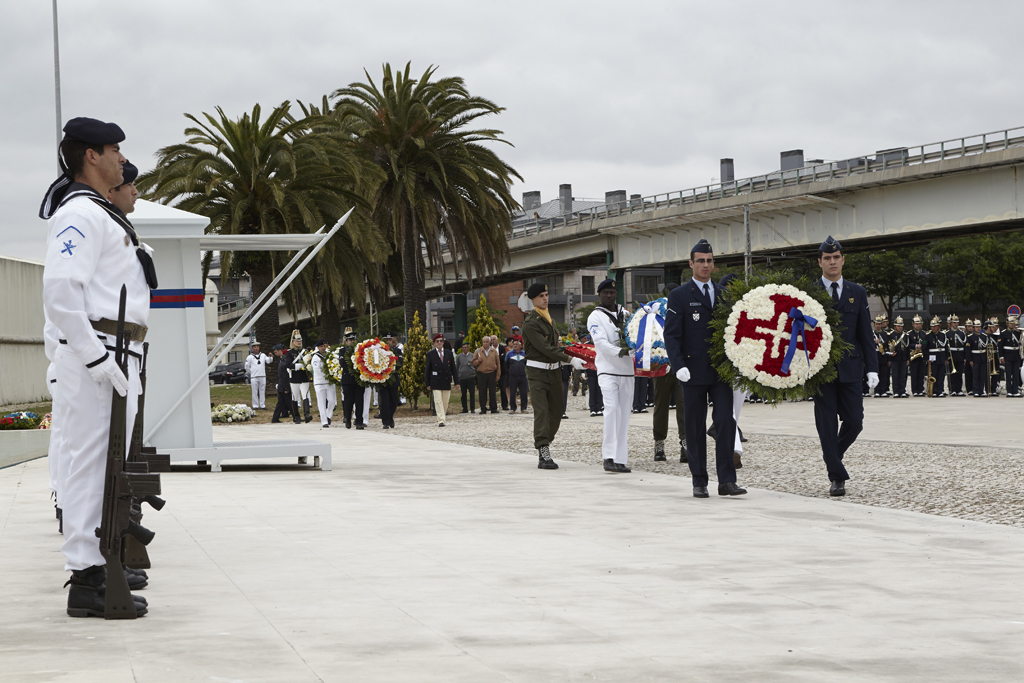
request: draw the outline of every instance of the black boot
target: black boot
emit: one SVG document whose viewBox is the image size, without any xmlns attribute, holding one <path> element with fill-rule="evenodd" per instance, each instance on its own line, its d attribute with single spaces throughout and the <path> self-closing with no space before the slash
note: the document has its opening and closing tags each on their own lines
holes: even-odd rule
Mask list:
<svg viewBox="0 0 1024 683">
<path fill-rule="evenodd" d="M 681 444 L 680 449 L 680 458 L 679 462 L 684 464 L 688 462 L 688 455 L 687 450 L 685 444 Z"/>
<path fill-rule="evenodd" d="M 106 572 L 103 566 L 93 566 L 83 570 L 74 570 L 71 577 L 65 586 L 71 585 L 68 598 L 67 612 L 70 617 L 105 617 L 105 586 Z M 143 598 L 132 595 L 137 617 L 147 614 L 147 604 Z"/>
<path fill-rule="evenodd" d="M 292 410 L 293 422 L 296 424 L 301 424 L 302 421 L 299 410 L 299 406 L 297 402 L 293 400 L 292 403 Z"/>
<path fill-rule="evenodd" d="M 617 472 L 614 461 L 613 459 L 604 459 L 603 462 L 604 470 L 607 472 Z"/>
<path fill-rule="evenodd" d="M 666 461 L 666 458 L 664 446 L 664 440 L 655 440 L 655 446 L 654 461 Z"/>
<path fill-rule="evenodd" d="M 307 424 L 312 420 L 311 409 L 311 403 L 309 398 L 305 398 L 307 399 L 303 399 L 303 409 L 305 420 L 304 420 Z"/>
<path fill-rule="evenodd" d="M 553 460 L 550 455 L 550 451 L 549 446 L 543 446 L 539 448 L 539 457 L 538 468 L 541 469 L 552 469 L 550 470 L 558 469 L 558 465 Z"/>
</svg>

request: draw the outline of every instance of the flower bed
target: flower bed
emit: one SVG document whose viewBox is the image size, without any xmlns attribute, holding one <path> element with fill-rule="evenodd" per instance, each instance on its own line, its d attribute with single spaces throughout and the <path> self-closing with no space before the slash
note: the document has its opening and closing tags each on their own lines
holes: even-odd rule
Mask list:
<svg viewBox="0 0 1024 683">
<path fill-rule="evenodd" d="M 32 412 L 12 412 L 0 418 L 0 430 L 13 430 L 36 429 L 45 419 L 47 426 L 43 429 L 48 428 L 50 415 L 40 416 Z"/>
<path fill-rule="evenodd" d="M 243 404 L 221 404 L 212 409 L 212 421 L 228 423 L 248 421 L 255 413 L 250 406 Z"/>
<path fill-rule="evenodd" d="M 711 348 L 712 361 L 722 380 L 736 387 L 755 392 L 767 402 L 775 403 L 783 399 L 799 399 L 816 395 L 821 384 L 834 380 L 837 375 L 836 365 L 849 346 L 839 335 L 839 313 L 833 308 L 830 296 L 809 278 L 795 279 L 789 271 L 753 277 L 750 282 L 735 281 L 726 291 L 723 306 L 717 306 L 712 325 L 714 329 Z"/>
</svg>

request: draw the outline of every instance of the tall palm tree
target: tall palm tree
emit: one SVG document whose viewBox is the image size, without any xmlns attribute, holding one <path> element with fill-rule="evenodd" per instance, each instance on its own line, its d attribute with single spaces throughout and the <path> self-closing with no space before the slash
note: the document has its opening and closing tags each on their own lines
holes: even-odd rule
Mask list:
<svg viewBox="0 0 1024 683">
<path fill-rule="evenodd" d="M 407 325 L 417 311 L 425 321 L 425 272 L 439 266 L 444 280 L 443 251 L 446 246 L 454 259 L 457 274 L 465 267 L 469 276 L 498 272 L 508 259 L 507 236 L 511 228 L 512 212 L 519 206 L 510 193 L 511 179 L 520 175 L 482 142 L 506 142 L 500 130 L 467 128 L 478 118 L 504 110 L 490 100 L 470 95 L 461 77 L 431 79 L 437 67 L 430 66 L 419 78 L 410 76 L 410 64 L 395 74 L 387 63 L 379 89 L 366 71 L 367 83 L 354 83 L 331 94 L 336 112 L 343 126 L 352 133 L 354 148 L 362 158 L 380 168 L 384 176 L 370 196 L 372 221 L 383 231 L 401 255 L 401 280 Z"/>
<path fill-rule="evenodd" d="M 185 128 L 186 142 L 159 149 L 156 169 L 140 176 L 136 183 L 145 198 L 167 203 L 210 218 L 209 234 L 254 234 L 311 233 L 338 220 L 351 206 L 362 202 L 360 185 L 363 166 L 343 137 L 319 129 L 317 115 L 293 118 L 287 101 L 272 110 L 264 121 L 259 104 L 236 120 L 229 118 L 219 106 L 216 117 L 204 112 L 205 122 L 190 114 L 185 116 L 196 125 Z M 290 308 L 298 308 L 303 300 L 297 294 L 305 289 L 313 311 L 317 311 L 316 296 L 328 295 L 336 306 L 365 299 L 363 263 L 386 254 L 380 239 L 367 224 L 347 223 L 316 258 L 317 273 L 306 274 L 286 297 Z M 263 292 L 290 255 L 277 252 L 222 253 L 222 274 L 234 275 L 249 272 L 255 296 Z M 257 337 L 267 346 L 281 339 L 277 307 L 273 305 L 255 325 Z"/>
</svg>

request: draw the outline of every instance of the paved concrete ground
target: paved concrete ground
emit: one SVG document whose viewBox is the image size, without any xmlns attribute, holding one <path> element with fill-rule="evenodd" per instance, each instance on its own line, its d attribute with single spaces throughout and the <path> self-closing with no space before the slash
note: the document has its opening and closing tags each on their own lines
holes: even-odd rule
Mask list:
<svg viewBox="0 0 1024 683">
<path fill-rule="evenodd" d="M 692 499 L 686 479 L 659 474 L 609 475 L 593 466 L 568 461 L 556 472 L 537 471 L 533 457 L 411 438 L 375 430 L 319 432 L 333 444 L 335 471 L 269 469 L 164 475 L 167 508 L 145 518 L 156 533 L 149 615 L 136 622 L 70 619 L 62 612 L 66 593 L 53 512 L 46 502 L 46 459 L 0 470 L 0 574 L 4 587 L 0 614 L 0 658 L 4 681 L 249 681 L 794 681 L 1019 681 L 1024 679 L 1024 529 L 755 490 L 743 498 Z M 218 427 L 218 438 L 308 437 L 306 425 Z"/>
</svg>

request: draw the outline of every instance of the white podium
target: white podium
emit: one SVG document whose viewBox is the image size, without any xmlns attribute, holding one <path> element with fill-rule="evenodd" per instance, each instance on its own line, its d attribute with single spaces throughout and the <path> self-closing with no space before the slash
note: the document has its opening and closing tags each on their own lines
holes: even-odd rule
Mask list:
<svg viewBox="0 0 1024 683">
<path fill-rule="evenodd" d="M 209 384 L 202 381 L 171 414 L 166 415 L 199 377 L 207 374 L 206 322 L 203 309 L 205 290 L 201 277 L 201 250 L 248 251 L 298 250 L 316 242 L 321 236 L 307 235 L 225 236 L 203 234 L 209 221 L 204 217 L 155 203 L 139 200 L 130 218 L 141 239 L 153 248 L 160 289 L 153 290 L 147 338 L 149 348 L 144 418 L 147 434 L 152 426 L 164 421 L 145 443 L 163 453 L 169 453 L 172 461 L 208 461 L 214 471 L 220 471 L 223 460 L 308 457 L 325 471 L 331 469 L 331 445 L 313 440 L 222 442 L 213 442 Z"/>
</svg>

